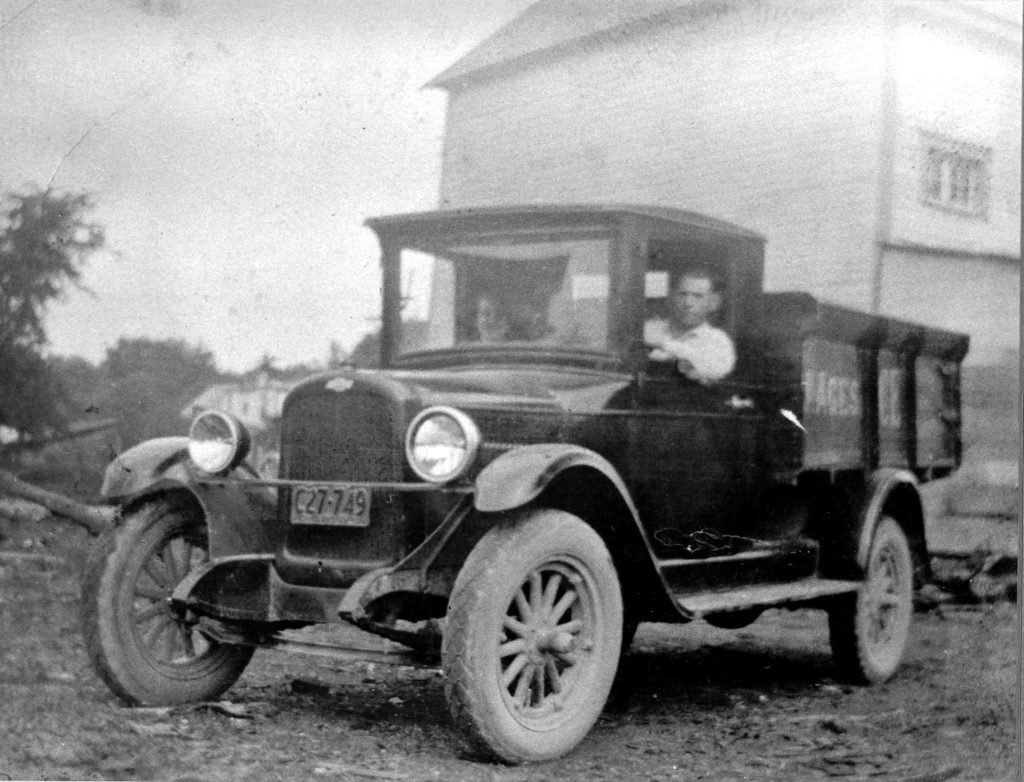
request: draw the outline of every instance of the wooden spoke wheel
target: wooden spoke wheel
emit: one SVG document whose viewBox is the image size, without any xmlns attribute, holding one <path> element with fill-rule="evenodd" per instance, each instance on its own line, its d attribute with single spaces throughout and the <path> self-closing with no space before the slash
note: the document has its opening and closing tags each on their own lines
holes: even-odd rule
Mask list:
<svg viewBox="0 0 1024 782">
<path fill-rule="evenodd" d="M 207 699 L 220 694 L 238 678 L 254 652 L 251 648 L 219 643 L 201 634 L 192 623 L 172 609 L 170 598 L 176 586 L 188 575 L 208 562 L 205 526 L 193 507 L 169 497 L 150 501 L 130 511 L 120 523 L 105 533 L 96 544 L 83 581 L 83 627 L 87 651 L 101 677 L 120 698 L 135 704 L 168 704 Z"/>
<path fill-rule="evenodd" d="M 887 517 L 880 521 L 874 533 L 862 585 L 856 595 L 839 599 L 829 611 L 830 638 L 834 657 L 842 673 L 849 679 L 862 683 L 880 682 L 892 677 L 902 661 L 908 640 L 913 608 L 913 569 L 908 541 L 903 531 L 894 519 Z"/>
<path fill-rule="evenodd" d="M 559 511 L 539 510 L 489 531 L 469 556 L 452 592 L 442 654 L 446 678 L 446 693 L 454 719 L 475 747 L 510 763 L 554 758 L 569 751 L 586 735 L 604 707 L 616 670 L 621 649 L 623 610 L 619 582 L 607 548 L 595 531 L 578 518 Z"/>
</svg>

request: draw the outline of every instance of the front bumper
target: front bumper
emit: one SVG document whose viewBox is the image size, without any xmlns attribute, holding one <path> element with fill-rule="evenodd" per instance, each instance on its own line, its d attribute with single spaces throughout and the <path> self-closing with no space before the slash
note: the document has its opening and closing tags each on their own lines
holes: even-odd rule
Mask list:
<svg viewBox="0 0 1024 782">
<path fill-rule="evenodd" d="M 294 624 L 339 622 L 338 607 L 347 590 L 341 589 L 291 585 L 284 582 L 276 573 L 273 553 L 231 556 L 216 560 L 191 574 L 178 584 L 171 598 L 172 607 L 179 613 L 189 612 L 233 623 L 252 624 Z"/>
<path fill-rule="evenodd" d="M 343 619 L 357 622 L 365 616 L 367 605 L 392 593 L 446 595 L 451 585 L 451 574 L 431 573 L 431 565 L 470 511 L 473 488 L 469 486 L 441 486 L 420 483 L 410 484 L 388 483 L 380 484 L 391 491 L 444 492 L 458 496 L 454 506 L 437 527 L 408 555 L 383 567 L 366 567 L 358 579 L 344 587 L 293 583 L 282 577 L 278 565 L 281 553 L 257 552 L 216 558 L 181 581 L 171 597 L 172 608 L 181 613 L 189 612 L 233 623 L 281 624 L 335 623 Z M 240 484 L 274 487 L 304 485 L 301 481 L 266 479 L 244 480 L 221 478 L 205 480 L 206 485 L 229 487 Z M 324 561 L 318 563 L 323 571 L 353 563 Z M 367 487 L 366 483 L 334 482 L 327 485 L 342 487 L 356 485 Z"/>
</svg>

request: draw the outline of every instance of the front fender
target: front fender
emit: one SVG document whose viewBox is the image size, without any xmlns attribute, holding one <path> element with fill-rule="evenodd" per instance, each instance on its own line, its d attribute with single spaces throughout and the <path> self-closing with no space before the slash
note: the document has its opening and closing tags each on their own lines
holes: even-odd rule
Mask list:
<svg viewBox="0 0 1024 782">
<path fill-rule="evenodd" d="M 166 437 L 145 441 L 116 456 L 106 469 L 100 493 L 112 502 L 120 503 L 146 493 L 151 489 L 174 485 L 186 485 L 192 481 L 184 466 L 187 455 L 187 437 Z"/>
<path fill-rule="evenodd" d="M 568 444 L 542 444 L 519 447 L 505 453 L 486 466 L 477 477 L 474 503 L 477 510 L 484 512 L 508 511 L 525 505 L 540 495 L 552 480 L 566 469 L 583 466 L 592 468 L 603 474 L 618 490 L 635 520 L 639 517 L 628 490 L 615 468 L 603 457 L 587 448 Z"/>
<path fill-rule="evenodd" d="M 477 477 L 474 504 L 478 512 L 493 513 L 517 509 L 544 495 L 545 502 L 579 516 L 592 525 L 606 542 L 618 570 L 628 610 L 636 621 L 671 621 L 688 620 L 690 616 L 680 611 L 657 564 L 655 555 L 627 486 L 613 465 L 595 451 L 573 444 L 547 444 L 526 446 L 506 452 L 485 467 Z"/>
<path fill-rule="evenodd" d="M 279 536 L 276 523 L 276 490 L 258 486 L 246 486 L 237 482 L 219 483 L 196 473 L 189 464 L 187 453 L 187 437 L 168 437 L 146 441 L 118 455 L 106 469 L 101 491 L 108 500 L 126 510 L 147 499 L 168 491 L 185 490 L 199 503 L 207 522 L 209 551 L 212 558 L 247 554 L 271 553 L 276 550 Z M 232 476 L 243 479 L 254 474 L 249 466 L 243 465 L 244 469 L 235 471 Z"/>
</svg>

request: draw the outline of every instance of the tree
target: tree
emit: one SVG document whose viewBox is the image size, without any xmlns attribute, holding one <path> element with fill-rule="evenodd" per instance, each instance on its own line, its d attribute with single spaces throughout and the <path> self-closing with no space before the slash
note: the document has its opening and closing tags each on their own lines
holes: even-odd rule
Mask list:
<svg viewBox="0 0 1024 782">
<path fill-rule="evenodd" d="M 380 366 L 381 336 L 380 330 L 378 329 L 364 335 L 353 349 L 349 356 L 351 364 L 360 368 L 375 368 Z M 422 346 L 428 343 L 429 323 L 421 320 L 409 320 L 402 323 L 402 340 L 403 350 L 412 350 L 414 346 Z"/>
<path fill-rule="evenodd" d="M 122 437 L 126 446 L 154 437 L 183 434 L 187 424 L 181 414 L 186 405 L 208 387 L 223 380 L 215 365 L 213 355 L 203 347 L 190 345 L 180 340 L 158 340 L 122 337 L 109 349 L 102 365 L 108 387 L 106 403 L 102 405 L 102 414 L 115 416 L 120 420 Z"/>
<path fill-rule="evenodd" d="M 50 355 L 46 360 L 51 375 L 59 383 L 61 390 L 61 412 L 63 417 L 69 421 L 98 416 L 103 417 L 99 406 L 107 399 L 107 386 L 104 373 L 100 367 L 79 356 L 66 356 Z"/>
<path fill-rule="evenodd" d="M 374 330 L 364 335 L 349 354 L 349 361 L 358 368 L 374 368 L 380 366 L 380 330 Z"/>
<path fill-rule="evenodd" d="M 82 193 L 59 194 L 51 190 L 32 189 L 27 192 L 5 194 L 0 212 L 0 368 L 0 423 L 30 435 L 37 435 L 62 425 L 60 385 L 49 370 L 41 353 L 47 342 L 44 320 L 46 306 L 63 295 L 70 286 L 80 287 L 81 271 L 89 256 L 104 246 L 104 232 L 100 225 L 85 218 L 94 206 L 89 196 Z"/>
<path fill-rule="evenodd" d="M 328 370 L 334 370 L 345 366 L 349 363 L 349 359 L 340 342 L 336 340 L 331 340 L 329 344 L 327 357 L 325 367 Z"/>
</svg>

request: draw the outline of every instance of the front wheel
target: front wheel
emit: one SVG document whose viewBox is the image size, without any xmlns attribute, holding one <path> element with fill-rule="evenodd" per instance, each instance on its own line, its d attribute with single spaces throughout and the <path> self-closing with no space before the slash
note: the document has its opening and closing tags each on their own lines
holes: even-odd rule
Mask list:
<svg viewBox="0 0 1024 782">
<path fill-rule="evenodd" d="M 86 570 L 82 591 L 84 639 L 87 651 L 100 676 L 116 695 L 131 704 L 172 704 L 210 699 L 222 693 L 239 677 L 253 654 L 253 648 L 221 644 L 203 635 L 171 609 L 170 598 L 174 589 L 186 576 L 209 561 L 205 525 L 193 506 L 169 496 L 147 502 L 128 512 L 120 524 L 105 532 L 96 543 Z"/>
<path fill-rule="evenodd" d="M 913 607 L 913 571 L 909 545 L 903 530 L 893 518 L 885 517 L 880 521 L 875 530 L 868 558 L 864 580 L 856 594 L 839 599 L 829 611 L 830 640 L 835 661 L 845 677 L 858 683 L 875 683 L 885 681 L 893 675 L 901 663 L 908 640 Z"/>
<path fill-rule="evenodd" d="M 602 711 L 614 679 L 622 644 L 623 607 L 619 581 L 609 553 L 601 537 L 578 517 L 556 510 L 537 510 L 489 530 L 467 558 L 450 597 L 447 626 L 442 648 L 446 695 L 453 718 L 475 748 L 510 763 L 545 760 L 565 754 L 583 739 Z"/>
</svg>

